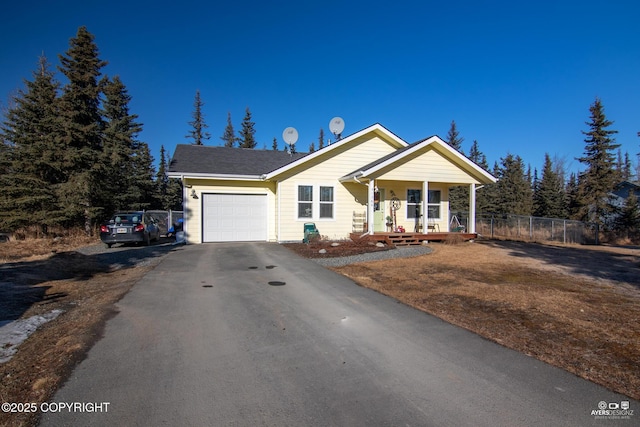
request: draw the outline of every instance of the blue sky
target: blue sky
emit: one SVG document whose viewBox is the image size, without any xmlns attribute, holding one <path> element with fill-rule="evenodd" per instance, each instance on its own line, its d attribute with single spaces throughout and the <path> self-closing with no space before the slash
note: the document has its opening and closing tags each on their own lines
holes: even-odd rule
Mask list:
<svg viewBox="0 0 640 427">
<path fill-rule="evenodd" d="M 509 153 L 520 155 L 526 163 L 539 170 L 546 153 L 564 160 L 569 171 L 582 168 L 575 158 L 582 155 L 590 105 L 599 96 L 624 152 L 628 151 L 635 165 L 640 146 L 640 3 L 636 0 L 583 1 L 321 1 L 168 2 L 162 1 L 41 1 L 8 3 L 2 7 L 3 23 L 0 29 L 0 106 L 6 108 L 10 98 L 36 68 L 38 57 L 43 51 L 53 65 L 59 65 L 58 56 L 66 51 L 79 26 L 85 25 L 94 36 L 102 59 L 110 62 L 102 73 L 120 76 L 133 99 L 129 107 L 144 126 L 139 138 L 149 144 L 157 160 L 161 144 L 172 154 L 177 144 L 186 143 L 196 89 L 202 94 L 204 116 L 212 137 L 206 144 L 219 146 L 229 111 L 237 132 L 247 108 L 251 109 L 259 148 L 271 148 L 274 136 L 283 148 L 282 130 L 291 125 L 299 131 L 297 151 L 307 151 L 311 142 L 317 143 L 320 127 L 329 138 L 329 122 L 335 115 L 345 119 L 345 136 L 378 122 L 410 143 L 435 134 L 445 138 L 452 120 L 456 120 L 466 154 L 475 139 L 491 165 Z"/>
</svg>

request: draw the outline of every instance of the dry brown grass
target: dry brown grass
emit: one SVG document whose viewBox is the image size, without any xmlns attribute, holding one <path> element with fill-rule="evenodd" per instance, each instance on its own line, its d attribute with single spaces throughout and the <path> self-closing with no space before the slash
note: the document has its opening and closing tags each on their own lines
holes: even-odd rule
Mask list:
<svg viewBox="0 0 640 427">
<path fill-rule="evenodd" d="M 78 247 L 98 242 L 99 238 L 86 236 L 85 234 L 76 233 L 70 236 L 50 238 L 29 238 L 21 240 L 13 240 L 4 243 L 0 243 L 0 263 L 4 263 L 18 260 L 25 261 L 29 261 L 43 258 L 49 256 L 53 253 L 63 252 L 73 250 Z"/>
<path fill-rule="evenodd" d="M 601 247 L 562 247 L 510 242 L 449 244 L 433 244 L 434 253 L 420 257 L 356 264 L 334 269 L 360 284 L 479 334 L 498 343 L 556 366 L 633 398 L 640 399 L 640 251 L 636 249 L 620 249 Z"/>
<path fill-rule="evenodd" d="M 30 239 L 0 244 L 0 259 L 19 262 L 9 264 L 10 270 L 0 270 L 0 274 L 9 276 L 13 288 L 1 289 L 0 312 L 13 318 L 18 315 L 22 318 L 45 314 L 57 308 L 65 311 L 54 320 L 42 326 L 18 347 L 18 351 L 9 361 L 0 364 L 0 402 L 42 403 L 50 399 L 72 370 L 101 335 L 105 322 L 114 312 L 114 304 L 152 267 L 136 267 L 112 271 L 92 258 L 70 250 L 86 244 L 86 238 L 62 239 Z M 0 413 L 0 426 L 27 426 L 36 425 L 38 413 Z M 0 262 L 0 267 L 7 267 L 6 262 Z"/>
</svg>

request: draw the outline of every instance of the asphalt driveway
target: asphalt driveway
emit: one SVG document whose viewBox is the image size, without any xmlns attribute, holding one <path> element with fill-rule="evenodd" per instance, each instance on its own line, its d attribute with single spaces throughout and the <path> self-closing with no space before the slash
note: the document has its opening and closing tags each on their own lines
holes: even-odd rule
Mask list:
<svg viewBox="0 0 640 427">
<path fill-rule="evenodd" d="M 102 425 L 345 426 L 400 425 L 438 426 L 593 425 L 615 425 L 591 415 L 600 402 L 617 403 L 630 400 L 565 372 L 505 348 L 359 286 L 311 261 L 302 259 L 280 245 L 263 243 L 187 245 L 170 254 L 118 303 L 119 313 L 109 321 L 104 334 L 52 401 L 57 412 L 44 413 L 41 426 Z M 640 417 L 638 413 L 622 423 L 634 423 Z M 630 401 L 631 409 L 640 410 L 639 402 Z M 68 410 L 65 404 L 81 403 Z"/>
</svg>

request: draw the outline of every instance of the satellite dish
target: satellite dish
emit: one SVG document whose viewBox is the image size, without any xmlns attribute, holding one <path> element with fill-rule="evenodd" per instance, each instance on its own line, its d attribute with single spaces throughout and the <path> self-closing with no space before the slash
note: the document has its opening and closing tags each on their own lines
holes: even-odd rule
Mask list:
<svg viewBox="0 0 640 427">
<path fill-rule="evenodd" d="M 288 145 L 292 145 L 296 143 L 298 139 L 298 133 L 296 129 L 292 127 L 287 127 L 283 132 L 282 136 L 284 140 Z"/>
<path fill-rule="evenodd" d="M 330 122 L 329 127 L 331 132 L 339 139 L 341 138 L 341 133 L 343 132 L 345 124 L 344 121 L 341 117 L 334 117 Z"/>
</svg>

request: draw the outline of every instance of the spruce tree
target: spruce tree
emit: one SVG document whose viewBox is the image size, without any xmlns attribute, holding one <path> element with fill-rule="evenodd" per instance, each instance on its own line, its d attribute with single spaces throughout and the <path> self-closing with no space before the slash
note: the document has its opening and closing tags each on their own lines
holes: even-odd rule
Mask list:
<svg viewBox="0 0 640 427">
<path fill-rule="evenodd" d="M 449 200 L 451 212 L 459 215 L 463 212 L 468 211 L 469 205 L 469 188 L 465 186 L 456 186 L 449 189 Z M 462 154 L 462 143 L 464 138 L 460 137 L 455 121 L 452 121 L 447 136 L 447 143 L 456 150 Z"/>
<path fill-rule="evenodd" d="M 324 146 L 324 132 L 323 128 L 320 128 L 318 140 L 318 148 L 319 150 L 323 148 Z"/>
<path fill-rule="evenodd" d="M 106 77 L 103 83 L 105 99 L 103 103 L 103 117 L 105 121 L 105 126 L 103 134 L 103 154 L 104 159 L 101 164 L 104 169 L 101 175 L 106 185 L 102 188 L 105 211 L 105 215 L 110 215 L 114 210 L 129 209 L 138 199 L 138 190 L 132 180 L 134 172 L 134 154 L 140 144 L 136 137 L 142 130 L 142 125 L 135 121 L 139 116 L 129 113 L 129 104 L 131 98 L 119 77 L 115 76 L 110 82 Z M 119 191 L 114 191 L 115 187 Z"/>
<path fill-rule="evenodd" d="M 234 147 L 237 140 L 233 126 L 230 112 L 228 112 L 227 123 L 225 128 L 224 133 L 221 137 L 221 140 L 224 141 L 224 146 L 229 148 Z"/>
<path fill-rule="evenodd" d="M 165 210 L 169 209 L 166 206 L 166 200 L 169 184 L 169 179 L 167 175 L 167 165 L 166 152 L 164 146 L 165 145 L 161 145 L 160 152 L 160 156 L 158 169 L 156 174 L 155 183 L 156 188 L 155 190 L 156 206 L 161 209 Z"/>
<path fill-rule="evenodd" d="M 247 106 L 244 120 L 243 118 L 241 130 L 239 136 L 240 148 L 246 148 L 253 149 L 256 147 L 257 143 L 255 139 L 255 124 L 252 120 L 250 109 Z"/>
<path fill-rule="evenodd" d="M 309 149 L 309 153 L 311 153 L 315 152 L 315 145 L 313 141 L 310 144 Z"/>
<path fill-rule="evenodd" d="M 531 182 L 524 170 L 524 163 L 520 157 L 509 154 L 501 160 L 502 165 L 499 171 L 497 186 L 498 192 L 498 205 L 499 213 L 507 214 L 526 215 L 531 215 L 532 205 L 532 199 Z"/>
<path fill-rule="evenodd" d="M 567 215 L 569 219 L 576 220 L 580 220 L 580 211 L 582 203 L 580 199 L 580 192 L 579 188 L 578 179 L 575 173 L 571 173 L 568 180 L 567 184 L 565 188 L 565 192 L 567 200 Z"/>
<path fill-rule="evenodd" d="M 272 149 L 275 151 L 279 150 L 278 149 L 278 144 L 277 139 L 275 136 L 273 139 L 272 145 Z"/>
<path fill-rule="evenodd" d="M 636 195 L 632 189 L 630 191 L 624 205 L 620 210 L 620 214 L 616 217 L 615 226 L 616 231 L 624 235 L 628 238 L 637 236 L 640 231 L 640 206 Z"/>
<path fill-rule="evenodd" d="M 204 141 L 210 139 L 211 135 L 204 130 L 209 127 L 204 120 L 204 116 L 202 110 L 204 104 L 201 99 L 200 92 L 201 91 L 197 90 L 195 95 L 194 104 L 194 110 L 192 114 L 193 120 L 189 122 L 192 128 L 187 135 L 186 138 L 192 138 L 195 145 L 203 145 Z"/>
<path fill-rule="evenodd" d="M 577 159 L 588 168 L 582 173 L 579 178 L 581 196 L 580 200 L 581 204 L 580 215 L 582 220 L 593 222 L 602 226 L 614 210 L 609 201 L 609 194 L 618 182 L 619 176 L 615 169 L 615 159 L 614 152 L 619 146 L 613 137 L 618 131 L 607 129 L 614 123 L 606 118 L 603 105 L 597 97 L 595 101 L 590 107 L 590 122 L 585 122 L 589 127 L 588 131 L 581 132 L 586 135 L 584 156 Z"/>
<path fill-rule="evenodd" d="M 60 139 L 60 149 L 64 154 L 65 182 L 59 186 L 59 196 L 71 223 L 81 223 L 87 234 L 92 234 L 95 222 L 102 214 L 102 207 L 96 204 L 101 193 L 100 186 L 106 184 L 101 181 L 100 171 L 101 167 L 97 162 L 102 156 L 101 133 L 103 129 L 103 123 L 99 108 L 101 88 L 99 83 L 100 71 L 107 63 L 98 58 L 98 49 L 94 41 L 94 37 L 84 26 L 79 28 L 76 36 L 70 40 L 70 46 L 66 53 L 59 56 L 60 62 L 59 70 L 66 76 L 68 82 L 63 89 L 60 107 L 60 116 L 63 133 Z"/>
<path fill-rule="evenodd" d="M 488 207 L 490 203 L 489 199 L 491 194 L 492 188 L 495 184 L 488 184 L 476 190 L 476 213 L 479 214 L 486 213 L 490 211 Z M 489 169 L 485 155 L 481 151 L 477 140 L 474 140 L 469 152 L 468 158 L 488 172 Z"/>
<path fill-rule="evenodd" d="M 13 108 L 7 109 L 5 120 L 0 130 L 2 141 L 0 156 L 0 184 L 3 190 L 0 194 L 0 229 L 15 229 L 36 226 L 38 233 L 47 231 L 47 227 L 63 222 L 55 190 L 57 186 L 64 178 L 59 150 L 56 145 L 56 139 L 60 134 L 58 118 L 59 106 L 57 96 L 59 85 L 50 69 L 46 58 L 42 55 L 39 59 L 38 67 L 33 73 L 33 81 L 25 80 L 25 90 L 20 90 L 13 100 Z"/>
<path fill-rule="evenodd" d="M 154 205 L 155 193 L 155 183 L 153 179 L 155 174 L 155 170 L 153 164 L 153 158 L 147 144 L 143 142 L 139 142 L 134 149 L 132 158 L 133 162 L 133 167 L 131 179 L 131 191 L 129 196 L 131 200 L 130 205 L 132 209 L 149 209 Z"/>
<path fill-rule="evenodd" d="M 447 134 L 447 143 L 459 152 L 462 153 L 462 143 L 464 140 L 464 138 L 460 137 L 457 127 L 456 122 L 452 120 L 449 130 Z"/>
<path fill-rule="evenodd" d="M 564 185 L 562 177 L 558 175 L 554 169 L 550 156 L 546 152 L 542 175 L 541 179 L 534 185 L 534 210 L 533 215 L 538 217 L 559 218 L 566 218 Z"/>
<path fill-rule="evenodd" d="M 469 152 L 469 159 L 485 170 L 488 170 L 488 166 L 486 156 L 480 151 L 478 141 L 474 140 Z"/>
</svg>

